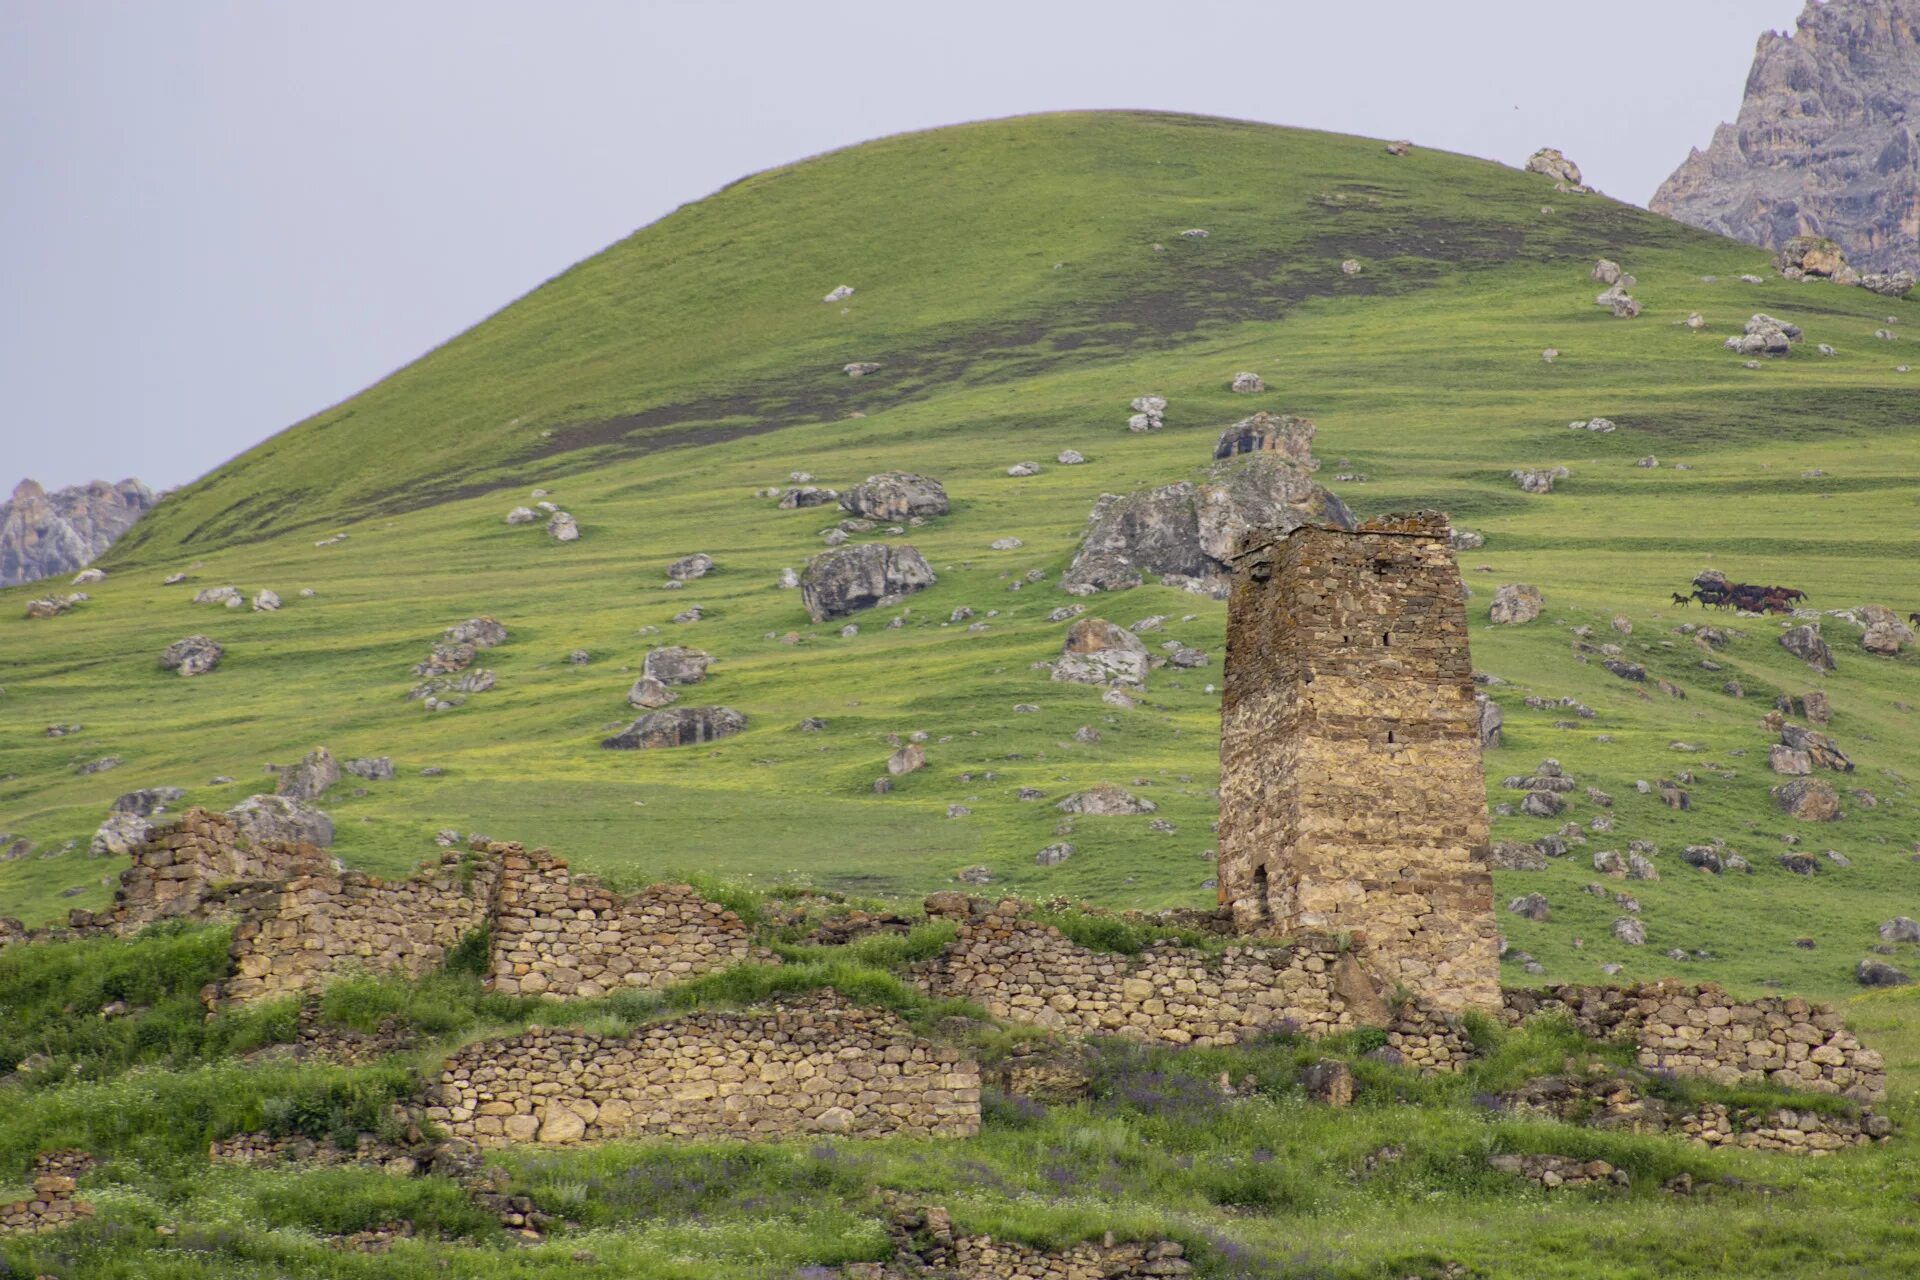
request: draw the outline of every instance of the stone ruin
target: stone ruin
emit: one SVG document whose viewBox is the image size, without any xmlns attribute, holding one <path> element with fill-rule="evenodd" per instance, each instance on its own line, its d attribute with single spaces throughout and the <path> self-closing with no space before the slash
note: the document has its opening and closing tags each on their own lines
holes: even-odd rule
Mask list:
<svg viewBox="0 0 1920 1280">
<path fill-rule="evenodd" d="M 1223 707 L 1219 900 L 1246 934 L 1345 936 L 1386 984 L 1404 988 L 1448 1011 L 1499 1008 L 1498 959 L 1488 855 L 1489 830 L 1462 588 L 1445 516 L 1426 512 L 1373 519 L 1353 530 L 1321 525 L 1247 535 L 1233 561 Z"/>
</svg>

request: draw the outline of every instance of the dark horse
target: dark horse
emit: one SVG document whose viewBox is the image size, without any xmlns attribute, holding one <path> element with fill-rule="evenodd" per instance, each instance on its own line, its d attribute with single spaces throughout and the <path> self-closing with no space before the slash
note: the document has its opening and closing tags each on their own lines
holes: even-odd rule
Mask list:
<svg viewBox="0 0 1920 1280">
<path fill-rule="evenodd" d="M 1673 604 L 1682 607 L 1686 607 L 1691 603 L 1692 597 L 1674 591 L 1671 595 Z"/>
</svg>

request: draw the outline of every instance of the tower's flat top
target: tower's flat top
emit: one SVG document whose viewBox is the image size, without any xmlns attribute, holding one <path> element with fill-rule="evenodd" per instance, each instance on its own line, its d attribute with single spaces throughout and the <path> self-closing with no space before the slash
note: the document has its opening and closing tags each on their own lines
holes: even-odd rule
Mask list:
<svg viewBox="0 0 1920 1280">
<path fill-rule="evenodd" d="M 1326 533 L 1352 537 L 1367 536 L 1399 536 L 1446 539 L 1452 531 L 1447 513 L 1431 510 L 1384 514 L 1365 521 L 1352 530 L 1325 523 L 1305 522 L 1289 530 L 1270 528 L 1249 530 L 1240 540 L 1231 559 L 1238 559 L 1307 531 Z"/>
</svg>

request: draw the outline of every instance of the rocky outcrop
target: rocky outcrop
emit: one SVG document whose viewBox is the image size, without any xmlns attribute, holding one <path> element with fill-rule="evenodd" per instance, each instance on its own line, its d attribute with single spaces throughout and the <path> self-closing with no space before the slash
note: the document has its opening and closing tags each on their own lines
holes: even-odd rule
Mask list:
<svg viewBox="0 0 1920 1280">
<path fill-rule="evenodd" d="M 1843 246 L 1854 267 L 1877 273 L 1920 271 L 1920 148 L 1914 133 L 1920 114 L 1920 0 L 1831 0 L 1807 5 L 1793 34 L 1765 33 L 1760 38 L 1736 123 L 1720 125 L 1706 150 L 1695 150 L 1657 191 L 1649 207 L 1679 220 L 1777 250 L 1801 236 L 1826 237 Z"/>
<path fill-rule="evenodd" d="M 627 729 L 602 741 L 601 746 L 606 749 L 627 750 L 660 748 L 702 744 L 739 733 L 746 727 L 745 717 L 730 708 L 722 706 L 658 709 L 635 720 Z"/>
<path fill-rule="evenodd" d="M 1082 543 L 1061 583 L 1069 593 L 1081 595 L 1140 586 L 1150 573 L 1168 584 L 1223 599 L 1228 583 L 1227 562 L 1242 537 L 1255 527 L 1282 534 L 1309 522 L 1352 530 L 1357 521 L 1342 501 L 1312 479 L 1312 422 L 1263 414 L 1228 429 L 1215 451 L 1227 450 L 1199 484 L 1188 481 L 1125 495 L 1103 495 L 1094 505 Z"/>
<path fill-rule="evenodd" d="M 922 555 L 911 545 L 894 546 L 883 543 L 869 543 L 832 549 L 812 557 L 801 576 L 802 603 L 815 622 L 822 622 L 871 608 L 896 603 L 906 595 L 932 585 L 936 576 Z"/>
<path fill-rule="evenodd" d="M 98 481 L 48 492 L 29 478 L 18 483 L 8 501 L 0 503 L 0 588 L 76 572 L 98 556 L 158 500 L 139 480 L 127 479 L 113 485 Z"/>
<path fill-rule="evenodd" d="M 1086 684 L 1138 687 L 1144 685 L 1149 667 L 1149 655 L 1144 642 L 1128 630 L 1101 618 L 1087 617 L 1073 622 L 1063 641 L 1062 656 L 1053 665 L 1052 680 Z"/>
<path fill-rule="evenodd" d="M 940 481 L 931 477 L 896 471 L 871 476 L 839 497 L 839 505 L 857 517 L 888 522 L 901 522 L 916 517 L 928 518 L 949 514 L 948 497 Z"/>
</svg>

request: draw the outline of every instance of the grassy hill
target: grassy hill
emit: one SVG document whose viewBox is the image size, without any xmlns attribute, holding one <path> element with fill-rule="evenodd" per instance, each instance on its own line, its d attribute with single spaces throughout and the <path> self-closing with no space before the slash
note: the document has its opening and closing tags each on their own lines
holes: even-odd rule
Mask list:
<svg viewBox="0 0 1920 1280">
<path fill-rule="evenodd" d="M 1582 784 L 1568 819 L 1614 823 L 1541 872 L 1500 872 L 1498 896 L 1544 891 L 1553 921 L 1500 920 L 1552 981 L 1687 976 L 1844 999 L 1881 919 L 1920 914 L 1919 826 L 1909 781 L 1920 769 L 1920 656 L 1871 656 L 1847 621 L 1825 620 L 1839 669 L 1821 677 L 1778 646 L 1781 620 L 1711 618 L 1741 634 L 1710 656 L 1674 629 L 1708 620 L 1667 603 L 1702 568 L 1810 589 L 1813 607 L 1919 606 L 1920 396 L 1920 303 L 1779 278 L 1763 252 L 1485 161 L 1423 150 L 1394 158 L 1376 141 L 1183 116 L 1090 113 L 986 123 L 875 142 L 746 179 L 633 234 L 353 399 L 285 431 L 166 499 L 111 550 L 89 602 L 54 620 L 25 620 L 29 588 L 0 594 L 0 826 L 32 851 L 0 866 L 0 912 L 40 922 L 107 899 L 119 862 L 88 858 L 85 841 L 119 792 L 172 784 L 218 808 L 272 785 L 262 768 L 325 743 L 337 756 L 392 755 L 400 777 L 326 796 L 348 864 L 391 873 L 414 864 L 443 826 L 554 847 L 581 868 L 633 881 L 694 874 L 761 887 L 799 881 L 879 897 L 917 896 L 982 863 L 1005 892 L 1133 907 L 1209 902 L 1223 605 L 1154 585 L 1086 602 L 1118 623 L 1167 614 L 1165 633 L 1216 655 L 1208 669 L 1155 672 L 1142 707 L 1123 712 L 1032 667 L 1059 652 L 1058 583 L 1096 497 L 1197 476 L 1221 427 L 1262 407 L 1315 418 L 1323 479 L 1360 514 L 1438 506 L 1488 541 L 1464 555 L 1476 668 L 1499 677 L 1506 745 L 1486 757 L 1491 802 L 1518 799 L 1498 783 L 1553 756 Z M 832 509 L 784 511 L 754 493 L 802 469 L 837 489 L 896 467 L 942 478 L 954 512 L 908 534 L 940 578 L 903 608 L 815 626 L 777 576 L 820 550 Z M 739 709 L 749 729 L 708 749 L 602 752 L 648 647 L 692 643 L 715 655 L 709 680 L 682 699 Z M 1856 763 L 1843 822 L 1809 827 L 1772 807 L 1762 716 L 1780 692 L 1830 694 L 1833 735 Z M 499 685 L 439 714 L 407 699 L 412 669 L 444 626 L 482 612 L 503 620 L 512 639 L 484 656 Z M 1154 798 L 1171 834 L 1136 818 L 1076 819 L 1069 862 L 1035 866 L 1063 815 L 1016 792 L 1064 793 L 1106 779 Z M 1635 885 L 1648 945 L 1615 942 L 1612 903 L 1586 894 L 1593 851 L 1656 842 L 1662 879 Z M 1721 342 L 1762 310 L 1806 329 L 1793 355 L 1749 370 Z M 1684 701 L 1616 678 L 1575 650 L 1576 627 L 1686 691 Z M 502 520 L 538 486 L 580 521 L 570 546 Z M 183 681 L 155 664 L 165 644 L 199 631 L 227 647 L 217 671 Z M 1593 305 L 1596 257 L 1624 263 L 1646 312 L 1624 321 Z M 1539 585 L 1546 612 L 1525 627 L 1488 627 L 1487 600 L 1509 581 Z M 928 733 L 929 767 L 875 795 L 893 734 Z M 1718 838 L 1752 862 L 1752 875 L 1707 876 L 1679 862 L 1680 848 Z M 195 590 L 228 583 L 281 594 L 278 613 L 191 605 Z M 1897 1041 L 1912 1002 L 1881 996 L 1850 1007 Z M 1693 808 L 1675 812 L 1635 787 L 1691 769 Z M 1509 470 L 1555 463 L 1572 471 L 1551 495 L 1522 494 Z M 663 590 L 665 565 L 698 551 L 718 568 L 683 590 Z M 1126 432 L 1130 398 L 1168 397 L 1164 431 Z M 1808 879 L 1775 865 L 1793 835 L 1799 851 L 1845 855 Z M 1659 1208 L 1646 1270 L 1694 1228 Z M 1602 1218 L 1561 1241 L 1580 1258 L 1626 1220 Z M 1534 839 L 1559 825 L 1518 817 L 1495 820 L 1496 839 Z M 1481 1245 L 1530 1229 L 1530 1210 L 1506 1206 Z M 1339 1228 L 1319 1220 L 1300 1247 L 1338 1251 Z M 1227 391 L 1242 368 L 1266 378 L 1263 396 Z M 1578 700 L 1595 714 L 1527 707 L 1527 697 Z M 1567 429 L 1598 414 L 1618 424 L 1609 435 Z M 962 605 L 989 629 L 948 625 Z"/>
</svg>

